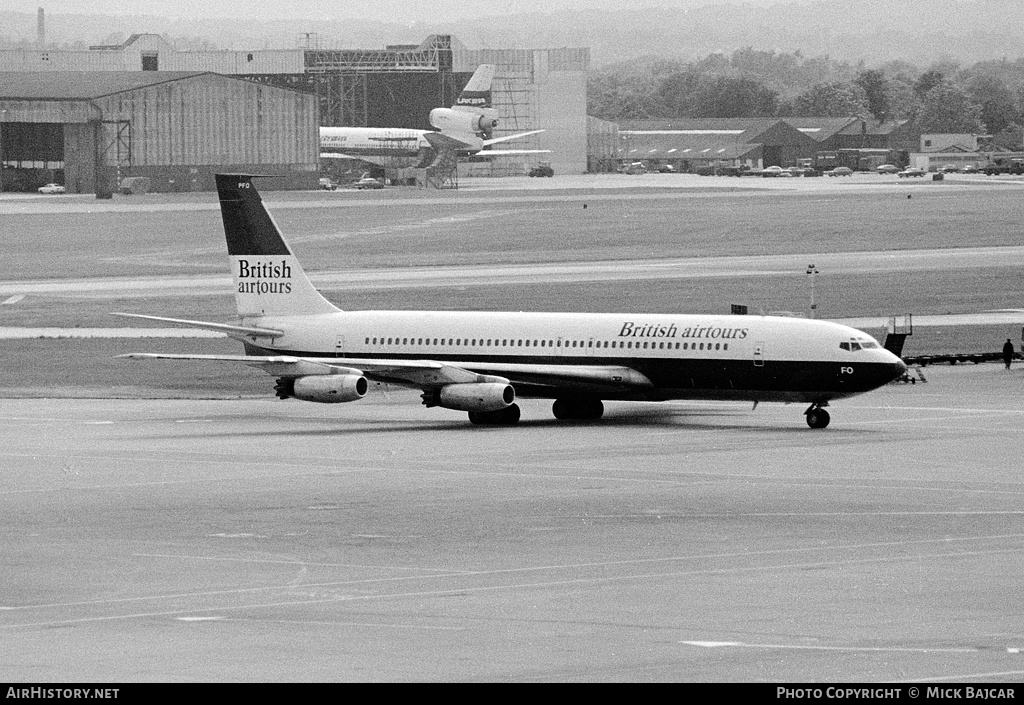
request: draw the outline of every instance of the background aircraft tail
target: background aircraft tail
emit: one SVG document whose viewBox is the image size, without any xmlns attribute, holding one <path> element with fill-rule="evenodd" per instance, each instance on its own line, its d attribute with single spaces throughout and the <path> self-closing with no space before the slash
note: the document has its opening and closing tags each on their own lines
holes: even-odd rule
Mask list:
<svg viewBox="0 0 1024 705">
<path fill-rule="evenodd" d="M 236 306 L 240 317 L 288 315 L 310 315 L 336 312 L 340 310 L 322 296 L 309 280 L 284 239 L 277 225 L 266 209 L 259 194 L 252 181 L 254 175 L 238 174 L 217 174 L 216 179 L 228 250 L 235 287 Z"/>
<path fill-rule="evenodd" d="M 491 85 L 495 74 L 496 65 L 480 64 L 456 101 L 454 108 L 473 108 L 480 109 L 492 107 Z"/>
</svg>

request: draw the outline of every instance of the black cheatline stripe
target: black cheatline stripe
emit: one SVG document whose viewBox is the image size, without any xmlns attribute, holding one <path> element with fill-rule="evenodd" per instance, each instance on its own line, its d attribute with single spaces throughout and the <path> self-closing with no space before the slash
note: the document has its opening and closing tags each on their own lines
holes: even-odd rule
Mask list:
<svg viewBox="0 0 1024 705">
<path fill-rule="evenodd" d="M 657 390 L 703 390 L 710 393 L 721 392 L 722 398 L 746 398 L 740 393 L 796 393 L 823 400 L 866 392 L 888 383 L 896 376 L 895 367 L 886 363 L 857 363 L 855 369 L 860 371 L 847 379 L 837 371 L 846 363 L 814 361 L 767 361 L 761 366 L 754 365 L 752 360 L 701 358 L 609 358 L 553 356 L 436 354 L 422 353 L 378 353 L 351 351 L 332 353 L 263 348 L 249 345 L 249 354 L 282 355 L 323 359 L 356 358 L 379 360 L 405 360 L 442 359 L 455 365 L 462 364 L 485 370 L 488 363 L 578 366 L 615 366 L 633 369 L 651 380 Z M 499 370 L 495 374 L 515 377 L 514 373 L 504 373 Z"/>
</svg>

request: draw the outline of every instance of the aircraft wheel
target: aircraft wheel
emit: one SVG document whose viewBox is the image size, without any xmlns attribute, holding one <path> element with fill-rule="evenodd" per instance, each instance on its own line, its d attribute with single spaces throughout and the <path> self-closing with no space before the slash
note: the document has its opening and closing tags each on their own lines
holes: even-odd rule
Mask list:
<svg viewBox="0 0 1024 705">
<path fill-rule="evenodd" d="M 828 427 L 830 420 L 830 415 L 823 409 L 818 408 L 807 411 L 806 418 L 808 426 L 813 429 L 822 429 Z"/>
<path fill-rule="evenodd" d="M 603 403 L 599 400 L 589 400 L 583 404 L 583 413 L 582 418 L 593 420 L 600 419 L 603 415 L 604 408 Z"/>
<path fill-rule="evenodd" d="M 517 404 L 513 404 L 508 407 L 499 410 L 486 412 L 468 412 L 468 416 L 471 423 L 475 425 L 512 425 L 518 422 L 521 416 L 521 411 Z"/>
<path fill-rule="evenodd" d="M 499 423 L 506 425 L 512 425 L 518 423 L 521 417 L 521 411 L 517 404 L 513 404 L 496 413 L 500 414 L 500 419 Z"/>
<path fill-rule="evenodd" d="M 563 420 L 592 420 L 601 418 L 604 410 L 603 403 L 598 399 L 556 399 L 553 404 L 552 411 L 556 419 Z"/>
</svg>

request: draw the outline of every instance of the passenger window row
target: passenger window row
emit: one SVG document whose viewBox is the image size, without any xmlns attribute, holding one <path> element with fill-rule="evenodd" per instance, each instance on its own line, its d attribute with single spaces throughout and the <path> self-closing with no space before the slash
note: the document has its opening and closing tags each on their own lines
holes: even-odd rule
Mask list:
<svg viewBox="0 0 1024 705">
<path fill-rule="evenodd" d="M 599 348 L 678 350 L 728 350 L 728 343 L 704 343 L 649 341 L 615 341 L 527 339 L 400 338 L 367 337 L 364 342 L 368 346 L 381 346 L 480 347 L 523 347 L 592 349 Z"/>
</svg>

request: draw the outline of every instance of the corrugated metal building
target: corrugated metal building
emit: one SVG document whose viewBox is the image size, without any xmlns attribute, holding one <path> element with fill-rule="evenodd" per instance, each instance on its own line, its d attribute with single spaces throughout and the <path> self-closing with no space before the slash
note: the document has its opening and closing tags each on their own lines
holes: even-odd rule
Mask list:
<svg viewBox="0 0 1024 705">
<path fill-rule="evenodd" d="M 320 102 L 320 123 L 325 126 L 397 127 L 431 129 L 427 118 L 432 107 L 450 107 L 476 67 L 487 62 L 497 65 L 492 94 L 500 117 L 495 137 L 540 129 L 544 132 L 504 144 L 505 149 L 552 150 L 550 154 L 516 156 L 463 165 L 464 172 L 483 175 L 524 174 L 538 161 L 550 161 L 557 173 L 585 173 L 587 166 L 586 88 L 590 57 L 588 48 L 466 50 L 452 35 L 429 35 L 420 45 L 399 45 L 376 49 L 325 49 L 313 46 L 291 50 L 213 51 L 178 51 L 158 34 L 135 34 L 120 45 L 93 47 L 86 51 L 0 50 L 0 71 L 31 71 L 44 72 L 82 70 L 159 72 L 172 71 L 215 71 L 270 85 L 294 88 L 315 94 Z"/>
<path fill-rule="evenodd" d="M 839 118 L 819 117 L 786 117 L 782 119 L 817 141 L 821 150 L 862 149 L 913 150 L 920 134 L 909 120 L 897 120 L 881 121 L 853 116 Z"/>
<path fill-rule="evenodd" d="M 645 161 L 656 164 L 669 163 L 687 172 L 703 166 L 726 164 L 743 164 L 754 167 L 777 165 L 786 166 L 796 164 L 798 159 L 813 156 L 817 143 L 810 137 L 786 122 L 775 118 L 678 118 L 664 120 L 628 121 L 621 123 L 619 129 L 624 144 L 620 154 L 625 161 Z"/>
<path fill-rule="evenodd" d="M 68 192 L 108 194 L 127 176 L 149 177 L 151 191 L 189 191 L 214 189 L 213 173 L 228 171 L 272 173 L 282 176 L 278 188 L 316 188 L 318 175 L 318 105 L 314 95 L 210 73 L 156 72 L 36 72 L 0 72 L 0 161 L 8 191 L 16 187 L 33 188 L 32 178 L 14 183 L 16 177 L 38 172 L 37 181 L 47 172 L 62 174 Z"/>
<path fill-rule="evenodd" d="M 285 50 L 207 51 L 179 52 L 159 34 L 134 34 L 121 44 L 93 46 L 86 50 L 0 49 L 0 71 L 170 71 L 215 72 L 223 74 L 303 73 L 305 53 L 302 49 Z"/>
</svg>

